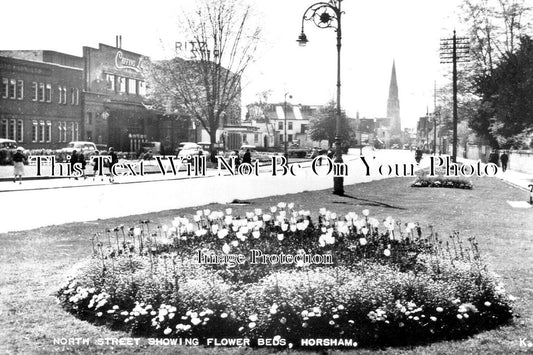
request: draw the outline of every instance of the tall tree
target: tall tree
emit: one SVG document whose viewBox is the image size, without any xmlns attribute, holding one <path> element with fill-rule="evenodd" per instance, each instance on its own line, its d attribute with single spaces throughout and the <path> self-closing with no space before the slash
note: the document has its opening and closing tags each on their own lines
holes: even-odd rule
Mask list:
<svg viewBox="0 0 533 355">
<path fill-rule="evenodd" d="M 335 101 L 331 101 L 325 106 L 320 109 L 317 117 L 310 120 L 310 138 L 315 141 L 328 140 L 328 145 L 330 148 L 335 140 L 336 130 L 336 105 Z M 353 131 L 347 121 L 345 112 L 342 112 L 341 117 L 341 127 L 342 137 L 345 142 L 350 139 L 350 135 Z"/>
<path fill-rule="evenodd" d="M 260 28 L 253 23 L 250 6 L 244 6 L 237 0 L 220 1 L 216 0 L 202 0 L 194 11 L 184 14 L 180 27 L 181 32 L 189 38 L 188 44 L 193 55 L 192 59 L 175 58 L 168 60 L 153 62 L 149 70 L 149 82 L 150 86 L 149 97 L 154 103 L 169 110 L 184 113 L 201 125 L 210 135 L 211 151 L 217 139 L 216 132 L 224 121 L 240 121 L 241 77 L 254 58 L 260 38 Z"/>
<path fill-rule="evenodd" d="M 513 146 L 518 147 L 523 144 L 522 140 L 528 132 L 533 132 L 533 40 L 529 37 L 525 36 L 520 39 L 520 46 L 515 53 L 508 52 L 493 70 L 491 74 L 478 77 L 479 95 L 483 97 L 481 114 L 489 118 L 489 130 L 500 146 L 506 147 Z"/>
</svg>

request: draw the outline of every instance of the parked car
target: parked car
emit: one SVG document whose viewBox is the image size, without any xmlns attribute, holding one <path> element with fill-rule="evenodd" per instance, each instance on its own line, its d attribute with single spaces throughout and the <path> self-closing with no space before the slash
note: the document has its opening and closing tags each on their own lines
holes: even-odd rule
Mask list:
<svg viewBox="0 0 533 355">
<path fill-rule="evenodd" d="M 108 146 L 105 144 L 95 144 L 96 148 L 100 153 L 107 152 L 108 150 Z"/>
<path fill-rule="evenodd" d="M 0 138 L 0 165 L 4 165 L 11 164 L 12 162 L 12 156 L 16 151 L 19 146 L 18 145 L 16 141 L 9 139 Z M 23 151 L 26 156 L 27 156 L 27 152 Z"/>
<path fill-rule="evenodd" d="M 143 142 L 141 145 L 141 155 L 142 153 L 146 154 L 151 152 L 154 156 L 155 155 L 161 154 L 162 148 L 161 142 L 157 142 L 155 141 L 153 142 Z"/>
<path fill-rule="evenodd" d="M 224 155 L 224 149 L 222 145 L 220 144 L 215 143 L 214 146 L 214 150 L 216 151 L 217 155 Z M 200 145 L 204 151 L 210 152 L 210 142 L 199 142 L 198 145 Z"/>
<path fill-rule="evenodd" d="M 72 154 L 75 149 L 78 153 L 82 152 L 86 159 L 93 155 L 97 149 L 96 145 L 92 142 L 86 141 L 73 141 L 68 143 L 67 147 L 62 148 L 57 151 L 59 160 L 62 161 L 66 160 L 66 156 Z"/>
<path fill-rule="evenodd" d="M 184 142 L 179 144 L 177 149 L 176 149 L 178 158 L 179 157 L 185 157 L 190 156 L 203 155 L 207 157 L 210 155 L 208 151 L 203 150 L 201 146 L 199 144 L 190 142 Z"/>
</svg>

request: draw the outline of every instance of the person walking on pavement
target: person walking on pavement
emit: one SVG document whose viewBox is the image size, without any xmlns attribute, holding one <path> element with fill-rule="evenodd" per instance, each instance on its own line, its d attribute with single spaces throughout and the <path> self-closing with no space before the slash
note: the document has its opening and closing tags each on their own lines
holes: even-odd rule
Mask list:
<svg viewBox="0 0 533 355">
<path fill-rule="evenodd" d="M 499 155 L 496 150 L 497 149 L 493 149 L 489 156 L 489 163 L 492 163 L 496 165 L 497 166 L 499 166 Z"/>
<path fill-rule="evenodd" d="M 116 153 L 115 152 L 113 147 L 110 147 L 109 150 L 108 154 L 111 158 L 111 160 L 109 163 L 110 178 L 110 182 L 114 182 L 113 170 L 112 170 L 114 165 L 118 163 L 118 158 Z"/>
<path fill-rule="evenodd" d="M 243 157 L 242 161 L 243 165 L 245 163 L 251 164 L 251 156 L 250 149 L 247 149 Z"/>
<path fill-rule="evenodd" d="M 71 175 L 74 171 L 74 167 L 75 165 L 78 161 L 78 155 L 77 150 L 73 150 L 73 151 L 71 154 L 69 162 L 71 167 L 71 169 L 69 175 L 69 180 Z M 79 179 L 77 178 L 79 177 L 75 176 L 75 180 Z"/>
<path fill-rule="evenodd" d="M 505 172 L 507 170 L 507 166 L 509 158 L 507 152 L 505 151 L 503 151 L 502 155 L 500 157 L 501 164 L 503 172 Z"/>
<path fill-rule="evenodd" d="M 13 182 L 16 183 L 17 176 L 19 179 L 19 184 L 23 183 L 22 182 L 22 177 L 24 174 L 24 162 L 26 159 L 25 155 L 23 153 L 23 149 L 22 147 L 18 147 L 15 153 L 12 158 L 14 165 L 14 177 Z"/>
<path fill-rule="evenodd" d="M 82 172 L 82 176 L 85 180 L 86 178 L 85 170 L 86 168 L 86 160 L 84 155 L 82 151 L 81 150 L 78 154 L 78 161 L 81 165 Z"/>
<path fill-rule="evenodd" d="M 93 170 L 94 174 L 93 177 L 93 181 L 94 181 L 100 170 L 101 176 L 101 181 L 103 181 L 103 167 L 100 167 L 99 164 L 99 159 L 98 154 L 99 156 L 99 151 L 95 151 L 95 157 L 91 160 L 93 160 Z"/>
</svg>

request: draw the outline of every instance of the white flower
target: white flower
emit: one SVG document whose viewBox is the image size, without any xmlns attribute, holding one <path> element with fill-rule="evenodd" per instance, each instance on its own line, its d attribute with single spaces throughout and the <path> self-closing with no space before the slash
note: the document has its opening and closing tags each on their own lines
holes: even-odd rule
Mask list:
<svg viewBox="0 0 533 355">
<path fill-rule="evenodd" d="M 256 327 L 256 323 L 254 322 L 250 322 L 248 326 L 252 329 Z"/>
<path fill-rule="evenodd" d="M 281 225 L 282 232 L 283 230 L 284 232 L 287 231 L 289 227 L 288 224 L 284 223 Z"/>
<path fill-rule="evenodd" d="M 273 206 L 274 207 L 270 207 L 270 209 L 271 213 L 275 213 L 277 209 L 277 207 Z"/>
<path fill-rule="evenodd" d="M 443 312 L 443 308 L 441 307 L 436 307 L 436 311 L 439 312 Z"/>
<path fill-rule="evenodd" d="M 191 322 L 193 325 L 197 325 L 201 323 L 202 322 L 200 318 L 193 318 L 192 317 Z"/>
<path fill-rule="evenodd" d="M 257 231 L 253 231 L 252 234 L 255 239 L 258 239 L 260 236 L 260 232 L 256 230 Z"/>
<path fill-rule="evenodd" d="M 432 316 L 430 318 L 431 321 L 435 322 L 437 319 L 436 317 Z"/>
<path fill-rule="evenodd" d="M 359 241 L 360 245 L 364 246 L 365 244 L 366 246 L 367 242 L 366 238 L 360 238 Z"/>
<path fill-rule="evenodd" d="M 164 334 L 167 335 L 171 333 L 172 331 L 172 329 L 167 327 L 164 331 Z"/>
<path fill-rule="evenodd" d="M 240 243 L 236 240 L 232 241 L 231 244 L 235 247 L 237 247 L 239 244 Z"/>
<path fill-rule="evenodd" d="M 362 213 L 365 217 L 369 216 L 369 210 L 368 209 L 364 209 L 362 212 Z"/>
<path fill-rule="evenodd" d="M 290 209 L 293 209 L 294 207 L 294 203 L 290 203 L 286 206 Z"/>
<path fill-rule="evenodd" d="M 252 314 L 254 315 L 251 315 L 248 317 L 250 321 L 255 322 L 259 319 L 258 318 L 256 314 Z"/>
<path fill-rule="evenodd" d="M 217 234 L 217 233 L 219 229 L 219 228 L 218 224 L 213 224 L 211 227 L 211 231 L 213 234 Z"/>
<path fill-rule="evenodd" d="M 284 235 L 283 233 L 279 233 L 277 236 L 277 238 L 280 242 L 281 241 L 284 239 Z"/>
<path fill-rule="evenodd" d="M 279 202 L 277 206 L 277 207 L 282 208 L 284 208 L 288 205 L 284 202 Z"/>
<path fill-rule="evenodd" d="M 231 248 L 230 247 L 226 242 L 222 248 L 222 250 L 225 254 L 229 254 Z"/>
<path fill-rule="evenodd" d="M 388 257 L 391 255 L 391 251 L 389 249 L 385 249 L 384 251 L 384 255 Z"/>
<path fill-rule="evenodd" d="M 217 233 L 217 235 L 219 239 L 222 239 L 229 234 L 228 230 L 224 228 L 224 229 L 219 230 Z"/>
<path fill-rule="evenodd" d="M 141 228 L 137 227 L 135 227 L 133 231 L 134 232 L 134 236 L 140 236 L 141 232 Z"/>
<path fill-rule="evenodd" d="M 225 312 L 221 313 L 220 317 L 223 318 L 227 318 L 228 316 L 229 315 Z"/>
<path fill-rule="evenodd" d="M 491 305 L 491 303 L 487 301 L 483 304 L 487 307 L 490 307 Z"/>
<path fill-rule="evenodd" d="M 225 212 L 226 212 L 227 215 L 231 215 L 232 213 L 232 208 L 226 208 Z"/>
<path fill-rule="evenodd" d="M 293 224 L 291 224 L 290 227 L 290 231 L 292 232 L 296 232 L 297 228 L 297 226 Z"/>
</svg>

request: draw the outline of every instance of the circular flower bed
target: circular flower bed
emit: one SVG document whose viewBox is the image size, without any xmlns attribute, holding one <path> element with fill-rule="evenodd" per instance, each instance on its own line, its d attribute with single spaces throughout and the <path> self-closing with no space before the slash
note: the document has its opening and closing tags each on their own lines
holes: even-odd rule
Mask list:
<svg viewBox="0 0 533 355">
<path fill-rule="evenodd" d="M 432 230 L 426 236 L 416 223 L 402 224 L 389 217 L 381 223 L 364 210 L 361 216 L 351 213 L 341 217 L 322 208 L 317 222 L 311 220 L 309 211 L 296 211 L 292 204 L 281 203 L 267 212 L 257 209 L 242 216 L 234 216 L 230 208 L 223 212 L 203 210 L 191 218 L 177 217 L 170 227 L 162 226 L 152 227 L 147 220 L 129 229 L 121 226 L 93 238 L 93 258 L 58 291 L 58 297 L 64 308 L 83 319 L 144 336 L 194 338 L 207 345 L 210 338 L 247 338 L 251 345 L 261 345 L 261 339 L 269 339 L 270 344 L 282 347 L 305 346 L 319 339 L 322 346 L 370 346 L 403 345 L 464 336 L 505 323 L 512 318 L 511 297 L 481 263 L 477 243 L 472 238 L 463 241 L 457 233 L 442 241 Z"/>
</svg>

